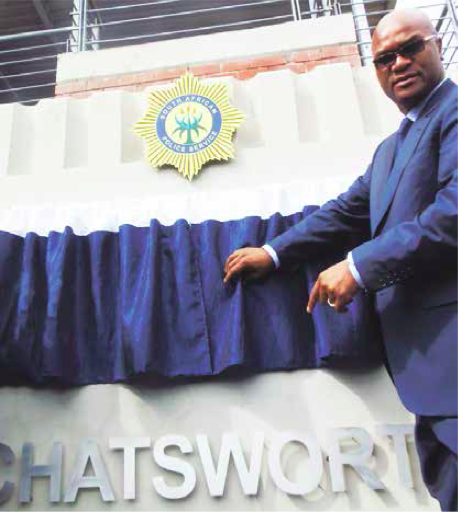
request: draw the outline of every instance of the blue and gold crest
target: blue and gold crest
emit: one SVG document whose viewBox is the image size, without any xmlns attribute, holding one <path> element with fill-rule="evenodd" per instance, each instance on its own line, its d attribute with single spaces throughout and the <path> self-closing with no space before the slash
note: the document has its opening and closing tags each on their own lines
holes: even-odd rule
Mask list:
<svg viewBox="0 0 462 514">
<path fill-rule="evenodd" d="M 237 127 L 243 122 L 245 116 L 237 109 L 230 106 L 227 87 L 224 83 L 204 84 L 191 74 L 187 73 L 177 80 L 173 87 L 150 92 L 148 112 L 135 126 L 134 130 L 147 142 L 147 157 L 152 166 L 158 167 L 168 164 L 175 166 L 181 174 L 191 180 L 199 171 L 206 162 L 213 160 L 227 160 L 234 157 L 232 136 Z"/>
</svg>

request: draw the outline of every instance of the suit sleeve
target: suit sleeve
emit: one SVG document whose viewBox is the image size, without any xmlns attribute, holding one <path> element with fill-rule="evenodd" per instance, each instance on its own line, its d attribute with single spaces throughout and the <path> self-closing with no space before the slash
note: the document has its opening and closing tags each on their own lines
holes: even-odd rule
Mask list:
<svg viewBox="0 0 462 514">
<path fill-rule="evenodd" d="M 371 175 L 371 165 L 365 174 L 357 179 L 347 191 L 334 200 L 328 202 L 315 212 L 293 227 L 268 243 L 276 251 L 282 267 L 290 266 L 306 260 L 316 260 L 324 257 L 335 251 L 348 251 L 371 238 L 369 198 Z"/>
<path fill-rule="evenodd" d="M 438 174 L 439 188 L 432 203 L 430 204 L 412 220 L 401 223 L 353 250 L 352 255 L 357 269 L 367 289 L 371 291 L 377 291 L 413 276 L 434 274 L 437 268 L 453 265 L 457 260 L 458 172 L 457 164 L 458 154 L 457 144 L 458 134 L 458 117 L 456 106 L 442 123 L 440 138 L 440 147 L 438 165 Z"/>
</svg>

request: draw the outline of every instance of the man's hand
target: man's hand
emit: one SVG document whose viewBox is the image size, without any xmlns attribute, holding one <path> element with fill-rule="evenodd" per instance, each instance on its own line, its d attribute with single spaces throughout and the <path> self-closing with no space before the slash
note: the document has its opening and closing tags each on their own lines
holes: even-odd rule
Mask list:
<svg viewBox="0 0 462 514">
<path fill-rule="evenodd" d="M 244 273 L 246 277 L 254 279 L 255 278 L 259 278 L 272 270 L 275 266 L 273 260 L 267 252 L 261 248 L 256 248 L 248 247 L 237 250 L 230 255 L 225 265 L 224 272 L 225 273 L 224 282 L 226 283 L 233 278 Z"/>
<path fill-rule="evenodd" d="M 346 305 L 351 302 L 355 294 L 361 289 L 354 278 L 350 271 L 348 261 L 344 260 L 331 267 L 319 274 L 316 282 L 311 291 L 307 308 L 307 312 L 311 313 L 314 307 L 317 302 L 325 303 L 329 300 L 337 312 L 347 312 Z"/>
</svg>

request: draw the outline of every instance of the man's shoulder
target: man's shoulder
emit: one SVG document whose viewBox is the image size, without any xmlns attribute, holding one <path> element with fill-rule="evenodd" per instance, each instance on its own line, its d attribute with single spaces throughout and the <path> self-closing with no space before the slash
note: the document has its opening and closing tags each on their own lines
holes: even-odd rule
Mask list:
<svg viewBox="0 0 462 514">
<path fill-rule="evenodd" d="M 427 115 L 432 118 L 432 123 L 436 123 L 441 131 L 448 124 L 453 125 L 458 122 L 458 85 L 454 83 L 451 79 L 447 79 L 441 86 L 439 93 L 430 106 L 424 110 L 423 116 Z M 394 152 L 396 136 L 398 130 L 398 126 L 397 129 L 381 141 L 374 152 L 373 161 L 377 155 L 383 152 Z"/>
<path fill-rule="evenodd" d="M 448 77 L 436 93 L 435 98 L 424 112 L 425 114 L 430 112 L 434 115 L 438 115 L 438 112 L 445 113 L 449 113 L 452 115 L 458 116 L 458 111 L 457 107 L 458 101 L 458 86 Z"/>
<path fill-rule="evenodd" d="M 458 84 L 457 84 L 450 78 L 446 78 L 444 84 L 443 83 L 442 88 L 443 86 L 445 87 L 447 92 L 448 92 L 456 97 L 457 97 L 458 93 Z"/>
<path fill-rule="evenodd" d="M 446 97 L 445 106 L 445 110 L 449 111 L 453 114 L 458 118 L 458 85 L 453 82 L 449 80 L 449 85 Z"/>
<path fill-rule="evenodd" d="M 458 86 L 449 79 L 442 85 L 445 86 L 439 98 L 439 102 L 434 106 L 436 107 L 429 114 L 435 130 L 437 130 L 442 133 L 445 133 L 449 130 L 457 130 L 458 120 Z"/>
<path fill-rule="evenodd" d="M 375 155 L 376 154 L 381 151 L 390 149 L 391 147 L 394 150 L 395 141 L 397 132 L 398 132 L 398 127 L 397 130 L 392 133 L 383 139 L 378 145 L 375 151 Z"/>
</svg>

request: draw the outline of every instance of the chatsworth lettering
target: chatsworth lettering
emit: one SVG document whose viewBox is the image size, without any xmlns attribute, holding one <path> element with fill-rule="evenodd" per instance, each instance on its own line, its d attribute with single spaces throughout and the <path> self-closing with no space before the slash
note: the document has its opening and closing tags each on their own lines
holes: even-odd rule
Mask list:
<svg viewBox="0 0 462 514">
<path fill-rule="evenodd" d="M 39 477 L 49 479 L 48 500 L 52 503 L 74 503 L 79 493 L 84 494 L 84 490 L 98 489 L 103 502 L 136 500 L 136 465 L 137 452 L 151 450 L 155 463 L 164 470 L 178 474 L 182 480 L 180 485 L 169 485 L 162 474 L 152 477 L 152 486 L 156 494 L 167 500 L 178 500 L 187 498 L 196 488 L 197 480 L 196 469 L 185 459 L 168 455 L 167 449 L 175 448 L 183 455 L 198 453 L 210 496 L 219 498 L 224 495 L 231 457 L 238 475 L 243 494 L 249 496 L 258 495 L 264 447 L 267 449 L 267 462 L 269 473 L 277 488 L 289 495 L 300 496 L 308 494 L 319 486 L 323 472 L 323 456 L 320 445 L 310 433 L 287 431 L 265 440 L 263 432 L 253 433 L 250 455 L 245 456 L 239 435 L 229 432 L 223 434 L 218 458 L 214 462 L 208 436 L 204 434 L 197 434 L 195 438 L 196 449 L 189 438 L 183 435 L 165 435 L 152 442 L 151 437 L 111 437 L 105 450 L 121 452 L 123 456 L 123 492 L 117 496 L 112 488 L 109 471 L 104 463 L 100 446 L 95 440 L 87 439 L 82 440 L 66 480 L 63 480 L 63 462 L 64 448 L 62 442 L 52 442 L 49 463 L 34 463 L 33 444 L 29 442 L 23 444 L 19 462 L 18 485 L 9 480 L 1 481 L 1 473 L 18 461 L 12 448 L 4 442 L 0 442 L 0 505 L 10 501 L 16 493 L 20 503 L 26 504 L 32 501 L 33 480 Z M 368 459 L 374 454 L 374 443 L 369 433 L 364 428 L 334 428 L 329 433 L 329 441 L 326 451 L 333 493 L 347 491 L 344 469 L 348 465 L 372 490 L 384 490 L 385 486 L 368 464 Z M 413 433 L 413 424 L 383 424 L 377 426 L 377 434 L 390 439 L 395 452 L 399 483 L 405 488 L 414 488 L 406 442 L 406 436 Z M 281 465 L 281 453 L 290 444 L 301 445 L 306 453 L 307 464 L 294 482 L 287 477 Z M 347 452 L 340 443 L 346 440 L 354 440 L 354 452 Z"/>
</svg>

